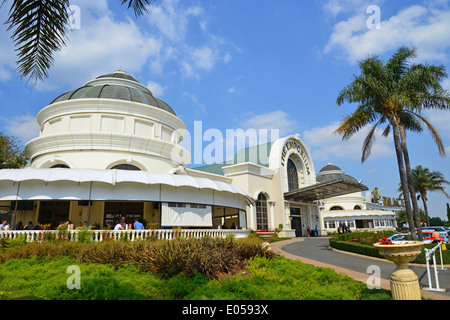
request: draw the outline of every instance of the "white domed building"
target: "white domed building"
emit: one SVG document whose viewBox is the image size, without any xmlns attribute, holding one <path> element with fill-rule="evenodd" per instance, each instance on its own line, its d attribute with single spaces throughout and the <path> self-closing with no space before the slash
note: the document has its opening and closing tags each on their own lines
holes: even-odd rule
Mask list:
<svg viewBox="0 0 450 320">
<path fill-rule="evenodd" d="M 324 227 L 327 232 L 336 232 L 340 225 L 349 227 L 351 231 L 360 230 L 394 229 L 396 227 L 395 212 L 385 210 L 369 209 L 366 204 L 366 199 L 361 192 L 355 192 L 344 195 L 323 199 L 321 209 L 324 222 Z M 344 180 L 356 185 L 360 183 L 353 177 L 348 175 L 340 168 L 329 162 L 326 166 L 321 169 L 317 175 L 317 181 L 324 183 L 329 181 Z"/>
<path fill-rule="evenodd" d="M 123 71 L 117 71 L 112 74 L 100 76 L 77 89 L 60 95 L 38 113 L 37 120 L 41 128 L 40 135 L 26 144 L 26 150 L 30 156 L 30 168 L 0 170 L 0 201 L 9 201 L 16 214 L 14 221 L 30 221 L 57 226 L 61 221 L 69 220 L 75 225 L 83 221 L 102 226 L 113 226 L 124 217 L 127 224 L 131 224 L 135 218 L 158 227 L 179 227 L 208 228 L 213 226 L 212 221 L 218 215 L 222 216 L 225 208 L 230 215 L 239 216 L 254 199 L 244 190 L 221 180 L 186 175 L 185 167 L 190 161 L 190 154 L 180 145 L 185 126 L 169 105 L 152 95 L 151 91 Z"/>
<path fill-rule="evenodd" d="M 272 142 L 240 150 L 231 161 L 194 168 L 187 167 L 191 160 L 189 152 L 182 147 L 183 134 L 187 131 L 185 125 L 167 103 L 153 96 L 151 91 L 125 72 L 119 70 L 111 74 L 100 76 L 77 89 L 60 95 L 38 113 L 37 120 L 41 129 L 40 136 L 26 143 L 26 149 L 30 155 L 30 166 L 22 169 L 0 169 L 0 205 L 11 208 L 13 215 L 11 224 L 32 221 L 57 227 L 61 221 L 69 220 L 75 225 L 87 220 L 90 225 L 113 226 L 123 218 L 128 225 L 137 219 L 154 228 L 216 229 L 224 226 L 235 227 L 239 231 L 282 228 L 281 236 L 294 237 L 305 236 L 308 228 L 314 230 L 317 225 L 320 235 L 332 228 L 330 223 L 346 217 L 331 217 L 334 212 L 326 206 L 336 197 L 368 189 L 353 179 L 343 179 L 343 175 L 324 175 L 323 170 L 316 176 L 312 159 L 308 149 L 297 134 L 284 137 Z M 325 199 L 325 211 L 321 211 L 320 202 Z"/>
</svg>

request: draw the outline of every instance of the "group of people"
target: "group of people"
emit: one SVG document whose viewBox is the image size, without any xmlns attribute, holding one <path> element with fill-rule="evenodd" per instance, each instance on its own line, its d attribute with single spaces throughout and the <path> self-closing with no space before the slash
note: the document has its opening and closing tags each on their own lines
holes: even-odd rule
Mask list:
<svg viewBox="0 0 450 320">
<path fill-rule="evenodd" d="M 63 227 L 67 227 L 67 230 L 73 230 L 74 225 L 69 221 L 71 220 L 64 220 L 66 221 L 61 221 L 59 226 L 57 227 L 60 228 L 63 226 Z M 89 230 L 92 230 L 92 228 L 88 221 L 83 221 L 85 222 L 79 222 L 78 226 L 74 229 L 76 230 L 80 230 L 80 229 L 85 227 Z"/>
<path fill-rule="evenodd" d="M 117 230 L 123 230 L 127 229 L 126 223 L 124 218 L 122 218 L 120 222 L 116 224 L 116 225 L 114 228 L 115 232 Z M 138 219 L 134 219 L 133 229 L 138 230 L 142 230 L 144 229 L 144 225 L 140 222 L 139 221 Z"/>
<path fill-rule="evenodd" d="M 351 231 L 349 227 L 345 224 L 340 224 L 338 227 L 338 234 L 351 233 Z"/>
<path fill-rule="evenodd" d="M 319 233 L 317 225 L 316 225 L 314 230 L 311 230 L 310 226 L 307 226 L 307 230 L 306 228 L 308 239 L 311 236 L 317 236 L 315 237 L 319 236 Z"/>
<path fill-rule="evenodd" d="M 27 225 L 25 226 L 24 227 L 22 221 L 19 221 L 17 225 L 13 226 L 13 228 L 11 228 L 6 219 L 3 219 L 1 224 L 0 225 L 0 231 L 15 230 L 39 230 L 39 222 L 36 222 L 36 225 L 33 225 L 32 221 L 29 221 Z"/>
</svg>

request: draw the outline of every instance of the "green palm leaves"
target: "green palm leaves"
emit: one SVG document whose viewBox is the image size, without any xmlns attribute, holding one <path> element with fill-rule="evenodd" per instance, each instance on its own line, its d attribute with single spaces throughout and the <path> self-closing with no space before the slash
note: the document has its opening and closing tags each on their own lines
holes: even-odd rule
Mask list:
<svg viewBox="0 0 450 320">
<path fill-rule="evenodd" d="M 68 11 L 70 5 L 69 0 L 13 0 L 9 11 L 9 15 L 7 20 L 8 30 L 13 32 L 11 37 L 15 45 L 17 53 L 17 70 L 21 78 L 29 77 L 27 82 L 31 81 L 35 83 L 48 77 L 48 71 L 53 64 L 54 60 L 53 54 L 61 49 L 66 43 L 67 39 L 68 23 L 69 15 Z M 148 12 L 146 6 L 151 4 L 153 0 L 121 0 L 121 4 L 126 5 L 134 10 L 135 15 L 138 16 Z M 8 3 L 8 0 L 3 0 L 1 7 Z"/>
<path fill-rule="evenodd" d="M 437 171 L 431 171 L 427 168 L 417 165 L 412 171 L 413 182 L 415 189 L 419 194 L 417 197 L 417 200 L 421 198 L 424 206 L 424 209 L 428 225 L 430 225 L 427 203 L 428 199 L 428 192 L 442 192 L 448 199 L 450 197 L 445 191 L 444 185 L 449 185 L 450 183 L 446 180 L 441 172 Z"/>
<path fill-rule="evenodd" d="M 8 30 L 14 30 L 12 37 L 15 44 L 18 57 L 18 71 L 22 77 L 29 76 L 29 80 L 33 80 L 42 79 L 48 76 L 47 72 L 54 60 L 52 56 L 53 52 L 60 50 L 67 39 L 66 34 L 67 28 L 69 0 L 14 0 L 9 12 L 9 17 L 7 21 L 8 26 Z"/>
<path fill-rule="evenodd" d="M 406 131 L 422 132 L 424 126 L 428 129 L 437 145 L 441 156 L 445 156 L 445 150 L 440 135 L 430 122 L 421 113 L 426 109 L 450 109 L 450 95 L 439 83 L 448 76 L 443 65 L 438 66 L 423 64 L 411 64 L 411 60 L 416 57 L 416 48 L 400 48 L 385 64 L 376 56 L 369 57 L 359 63 L 361 74 L 354 77 L 353 81 L 340 92 L 337 98 L 337 104 L 341 105 L 346 102 L 358 104 L 355 111 L 345 117 L 335 132 L 341 135 L 344 141 L 349 139 L 363 128 L 370 124 L 371 128 L 363 143 L 361 161 L 365 162 L 369 157 L 376 135 L 376 129 L 381 126 L 383 130 L 382 136 L 388 136 L 392 131 L 402 187 L 411 231 L 414 234 L 414 221 L 421 237 L 420 220 L 410 166 L 409 156 L 406 141 Z M 414 208 L 414 220 L 412 214 L 411 201 Z"/>
</svg>

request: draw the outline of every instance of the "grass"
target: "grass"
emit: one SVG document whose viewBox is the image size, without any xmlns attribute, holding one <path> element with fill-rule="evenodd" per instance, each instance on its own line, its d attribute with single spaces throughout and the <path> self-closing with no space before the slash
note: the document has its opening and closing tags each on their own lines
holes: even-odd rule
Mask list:
<svg viewBox="0 0 450 320">
<path fill-rule="evenodd" d="M 256 255 L 246 260 L 245 269 L 233 274 L 225 274 L 217 279 L 210 279 L 199 273 L 191 275 L 181 272 L 165 277 L 153 272 L 145 271 L 136 264 L 125 261 L 121 263 L 103 263 L 83 262 L 76 258 L 76 244 L 73 243 L 57 254 L 47 254 L 54 251 L 44 250 L 45 256 L 28 255 L 20 258 L 9 258 L 0 264 L 0 300 L 18 300 L 22 299 L 33 300 L 387 300 L 391 299 L 390 290 L 369 290 L 365 284 L 327 268 L 319 268 L 279 256 L 273 258 Z M 70 265 L 77 265 L 80 269 L 81 289 L 68 289 L 67 281 L 71 274 L 66 272 Z M 2 255 L 11 250 L 27 252 L 26 246 L 2 250 Z M 82 244 L 81 250 L 87 246 Z"/>
</svg>

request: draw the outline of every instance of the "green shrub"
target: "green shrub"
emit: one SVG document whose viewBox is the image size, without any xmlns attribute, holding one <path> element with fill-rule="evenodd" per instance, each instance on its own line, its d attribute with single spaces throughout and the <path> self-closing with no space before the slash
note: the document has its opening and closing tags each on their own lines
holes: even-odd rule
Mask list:
<svg viewBox="0 0 450 320">
<path fill-rule="evenodd" d="M 331 247 L 336 249 L 365 255 L 370 256 L 381 258 L 383 257 L 379 254 L 379 253 L 377 248 L 372 245 L 367 245 L 345 241 L 340 241 L 335 239 L 331 239 L 330 238 L 329 243 Z"/>
<path fill-rule="evenodd" d="M 397 232 L 385 231 L 376 233 L 370 232 L 365 232 L 345 234 L 336 236 L 329 239 L 329 243 L 331 247 L 336 249 L 379 258 L 385 258 L 380 255 L 377 248 L 372 245 L 378 242 L 380 238 L 389 236 Z M 427 244 L 422 248 L 422 252 L 412 263 L 426 264 L 425 252 L 425 248 L 432 249 L 437 244 Z M 450 250 L 442 250 L 443 264 L 450 264 Z M 436 250 L 436 263 L 440 264 L 441 262 L 439 250 Z M 358 241 L 351 241 L 356 240 Z"/>
<path fill-rule="evenodd" d="M 209 279 L 217 279 L 224 274 L 234 274 L 243 268 L 246 260 L 256 256 L 263 256 L 270 259 L 274 256 L 273 252 L 269 251 L 262 247 L 262 241 L 258 238 L 234 240 L 232 237 L 222 238 L 205 237 L 200 239 L 193 238 L 188 239 L 159 240 L 126 242 L 114 240 L 105 240 L 99 243 L 93 243 L 87 240 L 70 242 L 58 240 L 50 242 L 21 244 L 21 246 L 13 246 L 11 241 L 4 242 L 2 253 L 0 253 L 0 263 L 13 259 L 21 259 L 33 257 L 39 258 L 64 256 L 85 263 L 109 264 L 117 268 L 127 264 L 132 264 L 143 272 L 152 272 L 164 278 L 169 278 L 181 273 L 193 278 L 198 272 Z"/>
</svg>

